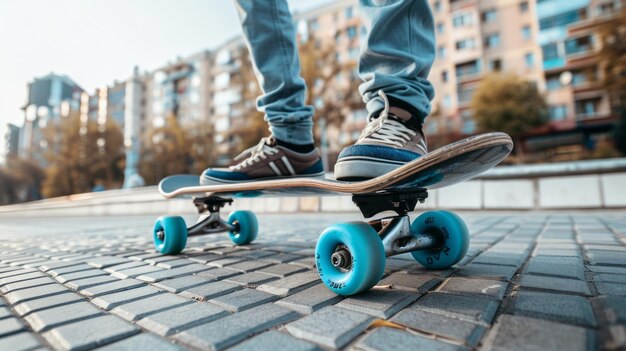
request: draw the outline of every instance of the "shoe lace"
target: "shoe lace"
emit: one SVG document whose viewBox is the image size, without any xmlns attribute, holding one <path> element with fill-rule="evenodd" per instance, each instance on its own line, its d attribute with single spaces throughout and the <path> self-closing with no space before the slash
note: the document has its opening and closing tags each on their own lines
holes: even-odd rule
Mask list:
<svg viewBox="0 0 626 351">
<path fill-rule="evenodd" d="M 367 125 L 359 137 L 358 142 L 377 142 L 386 144 L 397 147 L 401 147 L 413 137 L 417 134 L 417 132 L 409 128 L 399 121 L 393 118 L 390 118 L 389 111 L 389 103 L 388 99 L 382 90 L 378 90 L 378 94 L 384 101 L 385 105 L 383 110 L 378 117 L 371 117 Z"/>
<path fill-rule="evenodd" d="M 233 159 L 237 161 L 244 159 L 239 163 L 233 166 L 228 167 L 235 171 L 258 162 L 262 159 L 266 159 L 268 155 L 272 155 L 277 153 L 279 151 L 273 147 L 276 143 L 273 137 L 264 137 L 257 145 L 245 150 Z"/>
</svg>

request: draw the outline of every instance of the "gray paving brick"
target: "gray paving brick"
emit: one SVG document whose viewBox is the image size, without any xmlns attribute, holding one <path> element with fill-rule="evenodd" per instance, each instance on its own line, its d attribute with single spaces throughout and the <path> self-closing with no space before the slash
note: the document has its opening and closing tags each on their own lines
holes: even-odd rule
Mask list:
<svg viewBox="0 0 626 351">
<path fill-rule="evenodd" d="M 100 310 L 88 302 L 84 301 L 36 311 L 29 314 L 24 318 L 34 331 L 39 332 L 45 331 L 60 325 L 77 321 L 103 314 Z"/>
<path fill-rule="evenodd" d="M 282 296 L 286 296 L 299 291 L 303 290 L 320 282 L 319 275 L 315 272 L 305 272 L 292 275 L 288 277 L 278 280 L 260 285 L 257 289 L 263 291 L 273 294 Z"/>
<path fill-rule="evenodd" d="M 173 261 L 182 259 L 178 256 L 172 255 L 160 255 L 162 256 L 158 256 L 145 259 L 144 262 L 153 265 L 155 265 L 162 262 Z M 162 268 L 166 268 L 168 267 L 164 267 Z"/>
<path fill-rule="evenodd" d="M 622 324 L 626 325 L 626 303 L 624 303 L 624 298 L 619 296 L 603 296 L 598 298 L 597 298 L 603 309 L 608 322 L 611 324 Z"/>
<path fill-rule="evenodd" d="M 181 342 L 197 348 L 205 348 L 215 350 L 220 350 L 233 345 L 245 339 L 250 336 L 273 327 L 279 324 L 286 323 L 298 317 L 297 313 L 283 307 L 278 306 L 274 304 L 266 304 L 222 318 L 218 320 L 189 329 L 173 336 L 177 340 Z"/>
<path fill-rule="evenodd" d="M 103 309 L 108 310 L 129 302 L 152 297 L 159 294 L 163 294 L 163 292 L 151 286 L 144 286 L 128 290 L 102 295 L 91 300 L 92 303 Z"/>
<path fill-rule="evenodd" d="M 186 349 L 169 341 L 147 333 L 141 333 L 105 346 L 98 348 L 97 351 L 134 351 L 138 350 L 171 351 L 181 351 Z"/>
<path fill-rule="evenodd" d="M 504 314 L 499 317 L 494 327 L 490 332 L 483 349 L 491 351 L 520 350 L 546 350 L 583 351 L 596 349 L 595 344 L 595 338 L 591 331 L 581 327 L 563 324 L 537 319 L 519 316 L 515 316 Z"/>
<path fill-rule="evenodd" d="M 599 251 L 592 251 L 587 251 L 587 255 L 592 265 L 609 265 L 622 266 L 626 266 L 626 252 L 621 252 Z"/>
<path fill-rule="evenodd" d="M 316 285 L 286 297 L 276 302 L 278 304 L 290 308 L 302 314 L 310 314 L 326 306 L 335 304 L 344 298 L 334 293 L 323 284 L 318 284 Z"/>
<path fill-rule="evenodd" d="M 101 270 L 97 269 L 93 269 L 89 270 L 86 270 L 78 272 L 57 275 L 55 278 L 57 281 L 63 284 L 70 281 L 75 280 L 94 277 L 107 275 L 107 273 Z"/>
<path fill-rule="evenodd" d="M 32 300 L 20 303 L 13 306 L 14 310 L 18 315 L 23 316 L 31 312 L 53 307 L 57 307 L 59 306 L 81 301 L 85 301 L 82 297 L 74 293 L 70 292 L 62 293 L 50 296 Z"/>
<path fill-rule="evenodd" d="M 175 278 L 200 272 L 205 271 L 211 268 L 204 265 L 198 264 L 192 264 L 180 267 L 164 270 L 151 272 L 138 276 L 137 279 L 151 283 L 170 278 Z"/>
<path fill-rule="evenodd" d="M 218 319 L 229 315 L 230 313 L 223 308 L 213 304 L 196 302 L 149 315 L 138 321 L 137 324 L 144 328 L 162 336 L 168 336 L 186 329 Z"/>
<path fill-rule="evenodd" d="M 139 332 L 139 328 L 115 316 L 109 315 L 93 318 L 74 323 L 61 326 L 44 333 L 42 335 L 56 350 L 85 350 L 116 341 L 130 336 Z"/>
<path fill-rule="evenodd" d="M 140 276 L 144 276 L 147 274 L 159 272 L 164 271 L 164 269 L 149 265 L 142 265 L 137 267 L 119 270 L 111 273 L 112 276 L 122 279 L 131 278 L 136 278 Z"/>
<path fill-rule="evenodd" d="M 440 336 L 461 342 L 465 345 L 471 347 L 475 346 L 480 340 L 486 329 L 485 327 L 478 324 L 454 318 L 448 317 L 438 314 L 415 309 L 404 309 L 394 316 L 390 321 L 424 333 Z"/>
<path fill-rule="evenodd" d="M 259 270 L 259 272 L 279 277 L 283 278 L 293 274 L 305 271 L 307 268 L 291 264 L 276 264 L 269 266 Z"/>
<path fill-rule="evenodd" d="M 229 349 L 229 351 L 247 351 L 258 350 L 287 351 L 323 351 L 320 347 L 312 343 L 295 338 L 285 333 L 273 330 L 272 330 L 256 336 L 237 345 Z"/>
<path fill-rule="evenodd" d="M 11 335 L 0 338 L 0 350 L 23 351 L 28 351 L 37 349 L 43 346 L 37 338 L 32 333 L 26 332 L 22 332 L 20 333 Z"/>
<path fill-rule="evenodd" d="M 15 304 L 34 299 L 39 298 L 51 296 L 60 293 L 69 291 L 68 289 L 59 284 L 51 284 L 47 285 L 22 289 L 7 293 L 8 294 L 3 295 L 10 304 Z"/>
<path fill-rule="evenodd" d="M 172 279 L 166 279 L 153 284 L 156 287 L 166 290 L 170 292 L 177 293 L 193 287 L 206 284 L 215 281 L 210 278 L 202 277 L 195 275 L 191 275 Z"/>
<path fill-rule="evenodd" d="M 578 265 L 567 265 L 548 263 L 538 262 L 531 260 L 527 266 L 525 272 L 530 274 L 539 275 L 544 275 L 564 277 L 568 278 L 581 280 L 585 281 L 584 272 L 584 267 L 582 264 Z"/>
<path fill-rule="evenodd" d="M 240 262 L 246 261 L 246 257 L 238 257 L 222 256 L 221 258 L 214 260 L 211 261 L 207 263 L 208 266 L 215 267 L 223 268 Z"/>
<path fill-rule="evenodd" d="M 119 271 L 121 271 L 127 269 L 141 267 L 145 266 L 147 265 L 143 262 L 137 261 L 132 261 L 128 262 L 108 267 L 103 269 L 105 272 L 109 273 L 113 273 Z"/>
<path fill-rule="evenodd" d="M 414 292 L 394 290 L 372 289 L 360 294 L 347 298 L 336 304 L 336 306 L 341 307 L 381 318 L 386 319 L 418 299 L 422 295 L 418 292 Z"/>
<path fill-rule="evenodd" d="M 258 272 L 251 272 L 235 276 L 224 279 L 225 281 L 241 285 L 250 288 L 255 288 L 261 284 L 279 279 L 277 277 Z"/>
<path fill-rule="evenodd" d="M 552 256 L 542 256 L 538 256 L 532 257 L 531 261 L 534 263 L 541 263 L 558 265 L 581 266 L 583 265 L 583 259 L 580 257 L 574 257 Z"/>
<path fill-rule="evenodd" d="M 242 311 L 259 305 L 277 300 L 279 298 L 275 295 L 252 289 L 245 288 L 228 294 L 212 298 L 209 302 L 219 305 L 231 311 L 236 312 Z"/>
<path fill-rule="evenodd" d="M 256 271 L 261 269 L 272 265 L 273 263 L 262 261 L 242 261 L 244 262 L 239 262 L 228 266 L 229 269 L 231 269 L 245 273 L 253 271 Z"/>
<path fill-rule="evenodd" d="M 446 343 L 442 341 L 434 340 L 405 331 L 386 327 L 375 329 L 356 344 L 357 348 L 370 351 L 379 350 L 389 350 L 393 349 L 402 350 L 427 350 L 450 351 L 466 350 L 466 348 L 456 345 Z"/>
<path fill-rule="evenodd" d="M 82 263 L 79 264 L 70 266 L 65 266 L 51 269 L 46 272 L 47 273 L 53 277 L 55 277 L 62 274 L 66 274 L 84 271 L 87 270 L 93 270 L 94 268 L 86 264 Z"/>
<path fill-rule="evenodd" d="M 146 259 L 155 258 L 163 256 L 161 253 L 153 251 L 149 251 L 151 252 L 144 252 L 130 256 L 128 256 L 129 259 L 133 261 L 142 261 Z"/>
<path fill-rule="evenodd" d="M 605 282 L 596 282 L 595 285 L 598 294 L 603 295 L 619 295 L 623 296 L 626 295 L 626 284 L 611 283 Z"/>
<path fill-rule="evenodd" d="M 199 276 L 206 277 L 219 280 L 225 279 L 231 277 L 242 274 L 241 272 L 229 269 L 230 268 L 214 268 L 216 269 L 212 269 L 205 271 L 203 271 L 196 274 Z"/>
<path fill-rule="evenodd" d="M 437 292 L 427 294 L 411 305 L 411 307 L 430 312 L 437 313 L 469 321 L 490 323 L 494 317 L 499 305 L 496 300 L 479 297 L 458 295 Z"/>
<path fill-rule="evenodd" d="M 520 280 L 519 285 L 524 288 L 531 288 L 556 291 L 565 292 L 584 294 L 589 296 L 591 293 L 586 283 L 587 282 L 577 280 L 561 278 L 540 276 L 524 274 Z"/>
<path fill-rule="evenodd" d="M 95 297 L 103 295 L 122 291 L 146 285 L 142 282 L 137 280 L 131 279 L 118 280 L 112 282 L 81 289 L 79 293 L 87 297 Z"/>
<path fill-rule="evenodd" d="M 115 282 L 120 280 L 116 278 L 108 275 L 99 275 L 101 276 L 96 276 L 79 279 L 68 281 L 65 285 L 69 288 L 73 290 L 79 290 L 94 286 Z"/>
<path fill-rule="evenodd" d="M 286 263 L 297 260 L 303 258 L 303 257 L 304 256 L 287 253 L 281 253 L 273 255 L 262 258 L 265 260 L 272 263 Z"/>
<path fill-rule="evenodd" d="M 291 261 L 288 263 L 291 264 L 301 266 L 309 269 L 313 269 L 317 266 L 313 257 L 303 257 L 303 258 Z"/>
<path fill-rule="evenodd" d="M 198 264 L 195 262 L 191 261 L 187 259 L 179 258 L 179 259 L 163 261 L 156 263 L 156 266 L 161 268 L 170 269 L 184 266 L 192 264 Z"/>
<path fill-rule="evenodd" d="M 521 291 L 514 294 L 514 314 L 523 315 L 536 318 L 552 320 L 553 321 L 592 327 L 596 326 L 596 322 L 591 305 L 584 297 L 579 296 Z"/>
<path fill-rule="evenodd" d="M 305 317 L 286 325 L 286 329 L 295 337 L 317 343 L 330 348 L 339 348 L 346 345 L 364 331 L 370 324 L 374 318 L 366 314 L 361 313 L 333 306 L 328 306 Z"/>
<path fill-rule="evenodd" d="M 221 258 L 224 256 L 220 255 L 211 253 L 203 253 L 205 254 L 195 255 L 190 255 L 188 258 L 189 260 L 200 263 L 205 264 L 214 260 L 216 260 Z"/>
<path fill-rule="evenodd" d="M 424 292 L 432 288 L 441 282 L 441 279 L 434 275 L 422 274 L 411 274 L 404 272 L 395 272 L 380 281 L 377 285 L 382 286 L 388 286 L 394 289 L 399 289 Z"/>
<path fill-rule="evenodd" d="M 520 267 L 526 259 L 527 255 L 525 254 L 519 254 L 498 252 L 494 252 L 486 251 L 475 258 L 471 263 L 478 263 L 492 265 L 503 265 L 516 267 Z"/>
<path fill-rule="evenodd" d="M 20 331 L 26 330 L 26 327 L 16 318 L 5 318 L 0 320 L 0 337 L 2 337 L 16 333 Z"/>
<path fill-rule="evenodd" d="M 195 303 L 193 301 L 170 293 L 161 294 L 126 303 L 112 309 L 110 312 L 130 321 L 135 321 L 142 318 L 147 315 L 187 304 Z"/>
<path fill-rule="evenodd" d="M 50 284 L 58 284 L 54 279 L 47 277 L 41 277 L 39 278 L 29 279 L 3 285 L 0 289 L 1 292 L 4 293 L 21 289 L 33 287 Z"/>
<path fill-rule="evenodd" d="M 220 281 L 217 281 L 187 289 L 180 293 L 181 296 L 201 301 L 207 300 L 217 296 L 230 293 L 243 288 L 240 285 L 232 283 Z"/>
<path fill-rule="evenodd" d="M 593 278 L 594 282 L 602 282 L 611 283 L 626 284 L 626 275 L 618 274 L 599 273 L 601 274 L 596 274 Z"/>
<path fill-rule="evenodd" d="M 0 319 L 2 319 L 8 317 L 12 317 L 13 315 L 8 307 L 3 306 L 1 307 L 0 308 Z"/>
<path fill-rule="evenodd" d="M 493 279 L 505 281 L 510 281 L 518 268 L 510 266 L 493 265 L 475 263 L 471 263 L 455 273 L 456 276 L 477 277 L 489 279 Z"/>
<path fill-rule="evenodd" d="M 102 269 L 109 267 L 118 265 L 130 262 L 128 259 L 119 257 L 111 256 L 103 256 L 99 257 L 95 257 L 90 259 L 85 262 L 89 265 L 95 268 Z"/>
<path fill-rule="evenodd" d="M 501 301 L 503 298 L 507 287 L 506 283 L 500 281 L 480 279 L 473 279 L 467 278 L 454 277 L 446 279 L 438 288 L 438 291 L 457 293 L 473 295 L 494 298 Z"/>
<path fill-rule="evenodd" d="M 7 284 L 20 282 L 43 277 L 47 277 L 45 274 L 38 271 L 32 271 L 25 271 L 19 272 L 21 271 L 10 272 L 15 273 L 10 276 L 5 277 L 0 279 L 0 286 L 3 286 Z"/>
</svg>

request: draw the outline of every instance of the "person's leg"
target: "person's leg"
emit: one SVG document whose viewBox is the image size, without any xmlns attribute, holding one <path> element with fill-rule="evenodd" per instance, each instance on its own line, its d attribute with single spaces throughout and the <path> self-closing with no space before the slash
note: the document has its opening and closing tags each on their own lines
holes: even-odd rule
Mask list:
<svg viewBox="0 0 626 351">
<path fill-rule="evenodd" d="M 324 172 L 320 152 L 313 146 L 313 107 L 305 104 L 306 86 L 300 75 L 300 67 L 295 36 L 295 29 L 286 0 L 259 1 L 247 0 L 237 0 L 237 6 L 246 42 L 249 49 L 256 76 L 263 93 L 257 100 L 258 110 L 265 113 L 265 118 L 269 125 L 272 137 L 262 139 L 257 146 L 245 151 L 234 160 L 238 163 L 226 168 L 210 168 L 204 171 L 200 179 L 201 184 L 237 182 L 280 177 L 307 176 L 322 176 Z"/>
<path fill-rule="evenodd" d="M 432 13 L 427 0 L 359 0 L 359 10 L 366 31 L 359 60 L 359 75 L 364 81 L 359 88 L 370 115 L 383 109 L 384 101 L 378 94 L 379 89 L 383 91 L 388 98 L 391 105 L 402 108 L 423 121 L 430 112 L 434 90 L 427 78 L 435 58 L 435 37 Z"/>
<path fill-rule="evenodd" d="M 384 174 L 427 153 L 426 140 L 422 130 L 422 125 L 431 108 L 430 102 L 433 97 L 433 88 L 427 78 L 435 57 L 435 39 L 432 14 L 427 0 L 360 0 L 359 10 L 366 30 L 359 60 L 359 75 L 364 81 L 359 88 L 368 111 L 368 125 L 355 144 L 342 149 L 335 167 L 335 175 L 337 179 L 346 180 L 373 178 Z"/>
<path fill-rule="evenodd" d="M 245 39 L 249 49 L 257 78 L 263 92 L 257 101 L 257 106 L 260 111 L 265 113 L 265 119 L 269 123 L 271 133 L 280 141 L 298 145 L 307 144 L 313 144 L 312 122 L 313 107 L 305 104 L 306 86 L 304 81 L 300 74 L 300 66 L 295 35 L 295 29 L 286 0 L 259 1 L 249 0 L 237 0 L 237 7 L 241 22 Z"/>
</svg>

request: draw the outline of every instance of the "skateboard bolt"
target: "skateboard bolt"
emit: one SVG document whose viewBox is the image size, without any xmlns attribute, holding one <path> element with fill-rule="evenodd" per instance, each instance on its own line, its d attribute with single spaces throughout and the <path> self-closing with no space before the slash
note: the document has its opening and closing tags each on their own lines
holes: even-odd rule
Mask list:
<svg viewBox="0 0 626 351">
<path fill-rule="evenodd" d="M 162 230 L 159 231 L 155 234 L 157 234 L 157 238 L 160 240 L 163 240 L 165 235 L 164 231 Z"/>
<path fill-rule="evenodd" d="M 331 258 L 331 262 L 335 267 L 342 268 L 349 268 L 351 264 L 351 257 L 350 253 L 346 250 L 345 249 L 341 249 L 332 254 Z"/>
</svg>

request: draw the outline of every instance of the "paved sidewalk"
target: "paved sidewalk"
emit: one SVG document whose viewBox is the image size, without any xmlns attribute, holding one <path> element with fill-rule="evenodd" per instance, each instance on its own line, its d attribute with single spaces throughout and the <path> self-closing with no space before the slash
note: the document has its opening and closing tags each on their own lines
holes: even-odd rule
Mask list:
<svg viewBox="0 0 626 351">
<path fill-rule="evenodd" d="M 473 236 L 470 251 L 460 265 L 446 271 L 425 271 L 407 254 L 387 259 L 385 276 L 378 286 L 367 293 L 348 298 L 338 297 L 325 288 L 315 271 L 313 255 L 317 236 L 328 224 L 361 219 L 356 215 L 329 215 L 311 214 L 259 216 L 261 231 L 254 245 L 233 247 L 225 234 L 190 238 L 184 254 L 167 257 L 154 252 L 150 233 L 154 217 L 0 218 L 0 350 L 70 349 L 129 350 L 149 349 L 154 350 L 202 349 L 215 350 L 309 350 L 334 349 L 379 350 L 470 350 L 586 350 L 626 348 L 626 212 L 534 213 L 474 213 L 462 214 Z"/>
</svg>

